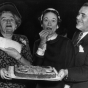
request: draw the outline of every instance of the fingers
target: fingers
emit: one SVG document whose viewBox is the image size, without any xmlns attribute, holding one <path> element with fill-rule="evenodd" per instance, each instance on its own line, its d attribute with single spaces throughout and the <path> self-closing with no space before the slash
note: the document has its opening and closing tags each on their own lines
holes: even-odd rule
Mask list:
<svg viewBox="0 0 88 88">
<path fill-rule="evenodd" d="M 11 50 L 16 51 L 14 48 L 10 47 L 4 49 L 7 50 Z"/>
<path fill-rule="evenodd" d="M 5 51 L 7 53 L 12 51 L 13 50 L 9 48 L 5 48 L 4 52 Z"/>
<path fill-rule="evenodd" d="M 13 51 L 14 54 L 19 52 L 15 49 L 10 47 L 9 48 L 5 48 L 5 51 L 8 53 L 12 53 Z"/>
<path fill-rule="evenodd" d="M 4 78 L 3 68 L 2 70 L 1 68 L 0 72 L 1 78 Z"/>
<path fill-rule="evenodd" d="M 6 48 L 4 49 L 14 49 L 10 47 Z"/>
<path fill-rule="evenodd" d="M 45 37 L 49 35 L 50 34 L 50 30 L 43 30 L 38 34 L 41 36 L 45 36 Z"/>
<path fill-rule="evenodd" d="M 64 69 L 61 69 L 58 74 L 58 78 L 59 76 L 61 81 L 65 76 L 65 74 Z"/>
<path fill-rule="evenodd" d="M 42 41 L 47 41 L 48 35 L 49 35 L 51 30 L 42 30 L 39 34 Z"/>
<path fill-rule="evenodd" d="M 49 34 L 48 31 L 43 30 L 39 33 L 40 37 L 45 37 Z"/>
<path fill-rule="evenodd" d="M 7 72 L 9 71 L 5 71 L 7 70 L 3 68 L 2 70 L 1 68 L 1 78 L 5 79 L 9 79 L 10 81 L 11 78 L 9 73 Z"/>
</svg>

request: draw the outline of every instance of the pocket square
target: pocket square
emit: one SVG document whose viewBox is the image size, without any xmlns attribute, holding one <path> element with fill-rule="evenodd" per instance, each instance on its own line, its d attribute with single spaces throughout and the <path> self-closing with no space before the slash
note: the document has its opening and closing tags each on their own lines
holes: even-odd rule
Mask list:
<svg viewBox="0 0 88 88">
<path fill-rule="evenodd" d="M 84 47 L 83 49 L 82 45 L 79 45 L 79 52 L 84 52 Z"/>
<path fill-rule="evenodd" d="M 70 85 L 65 84 L 64 88 L 70 88 Z"/>
</svg>

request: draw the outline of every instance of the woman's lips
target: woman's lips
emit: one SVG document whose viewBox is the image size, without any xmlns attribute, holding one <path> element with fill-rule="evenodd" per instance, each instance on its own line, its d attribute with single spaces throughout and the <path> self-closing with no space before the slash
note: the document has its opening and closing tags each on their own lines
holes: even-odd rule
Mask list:
<svg viewBox="0 0 88 88">
<path fill-rule="evenodd" d="M 48 30 L 52 30 L 52 28 L 48 28 L 50 27 L 46 28 Z"/>
</svg>

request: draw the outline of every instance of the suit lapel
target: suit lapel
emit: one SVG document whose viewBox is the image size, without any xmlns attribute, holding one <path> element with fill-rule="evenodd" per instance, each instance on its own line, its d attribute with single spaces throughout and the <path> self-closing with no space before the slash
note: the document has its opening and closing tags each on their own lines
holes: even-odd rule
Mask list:
<svg viewBox="0 0 88 88">
<path fill-rule="evenodd" d="M 75 48 L 75 52 L 76 54 L 79 53 L 79 46 L 80 44 L 83 48 L 87 45 L 86 44 L 88 45 L 88 33 L 85 37 L 80 40 L 78 44 L 76 44 Z M 85 53 L 85 50 L 84 51 Z"/>
<path fill-rule="evenodd" d="M 85 45 L 85 41 L 87 44 L 88 40 L 88 34 L 82 38 L 79 42 L 78 44 L 80 44 Z"/>
<path fill-rule="evenodd" d="M 74 35 L 72 40 L 75 47 L 77 45 L 79 34 L 81 32 L 76 32 Z"/>
</svg>

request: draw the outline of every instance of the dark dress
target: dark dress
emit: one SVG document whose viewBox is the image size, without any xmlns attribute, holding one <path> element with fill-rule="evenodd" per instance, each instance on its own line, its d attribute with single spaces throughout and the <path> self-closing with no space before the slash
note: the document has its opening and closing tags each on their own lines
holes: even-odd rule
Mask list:
<svg viewBox="0 0 88 88">
<path fill-rule="evenodd" d="M 72 67 L 74 65 L 73 61 L 74 63 L 74 48 L 72 43 L 69 39 L 58 35 L 56 39 L 49 41 L 47 41 L 47 48 L 45 52 L 44 56 L 39 56 L 36 52 L 38 48 L 40 41 L 41 40 L 37 40 L 34 45 L 34 50 L 33 59 L 33 63 L 34 65 L 45 66 L 50 66 L 55 67 L 58 72 L 59 72 L 60 69 L 63 69 Z M 63 88 L 64 84 L 64 81 L 51 82 L 47 81 L 40 81 L 42 82 L 38 82 L 38 84 L 37 88 Z"/>
<path fill-rule="evenodd" d="M 22 48 L 21 55 L 30 62 L 32 62 L 31 57 L 32 59 L 32 57 L 29 46 L 29 42 L 26 36 L 22 35 L 20 35 L 14 34 L 12 38 L 12 40 L 16 41 L 21 44 L 22 44 Z M 9 80 L 0 78 L 0 88 L 26 88 L 26 85 L 23 85 L 26 83 L 22 80 L 13 80 L 15 79 Z M 3 51 L 0 49 L 0 69 L 3 68 L 5 68 L 9 66 L 13 66 L 19 64 L 19 62 L 13 58 L 11 57 Z"/>
</svg>

